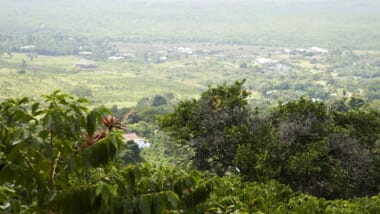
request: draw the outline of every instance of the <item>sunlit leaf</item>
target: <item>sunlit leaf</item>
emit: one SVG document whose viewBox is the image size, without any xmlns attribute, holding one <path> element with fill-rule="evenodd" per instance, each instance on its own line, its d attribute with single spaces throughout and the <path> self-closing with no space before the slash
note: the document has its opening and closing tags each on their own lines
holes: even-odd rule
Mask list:
<svg viewBox="0 0 380 214">
<path fill-rule="evenodd" d="M 179 199 L 177 195 L 173 192 L 169 191 L 170 192 L 166 192 L 166 199 L 174 210 L 175 209 L 177 208 Z"/>
</svg>

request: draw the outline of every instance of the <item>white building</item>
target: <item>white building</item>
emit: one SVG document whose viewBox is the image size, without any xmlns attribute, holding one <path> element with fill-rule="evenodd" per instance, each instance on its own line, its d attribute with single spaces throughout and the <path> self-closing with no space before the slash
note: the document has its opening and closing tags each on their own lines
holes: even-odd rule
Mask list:
<svg viewBox="0 0 380 214">
<path fill-rule="evenodd" d="M 272 59 L 266 58 L 264 58 L 260 57 L 262 58 L 257 58 L 255 62 L 257 63 L 255 64 L 267 64 L 276 63 L 277 61 Z"/>
<path fill-rule="evenodd" d="M 123 137 L 127 143 L 127 141 L 132 141 L 136 143 L 138 145 L 139 149 L 145 148 L 149 148 L 151 145 L 152 144 L 148 142 L 141 138 L 135 133 L 127 133 L 129 134 L 124 134 Z"/>
</svg>

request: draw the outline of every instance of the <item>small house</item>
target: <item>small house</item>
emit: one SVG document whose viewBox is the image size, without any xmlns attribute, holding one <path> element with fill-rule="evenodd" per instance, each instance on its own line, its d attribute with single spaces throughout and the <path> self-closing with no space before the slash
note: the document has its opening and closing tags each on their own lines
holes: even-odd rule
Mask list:
<svg viewBox="0 0 380 214">
<path fill-rule="evenodd" d="M 123 56 L 112 56 L 108 57 L 108 60 L 113 61 L 120 61 L 125 60 L 125 57 Z"/>
<path fill-rule="evenodd" d="M 191 55 L 193 52 L 191 48 L 182 47 L 178 47 L 177 50 L 179 52 L 186 54 Z"/>
<path fill-rule="evenodd" d="M 126 133 L 128 134 L 124 134 L 123 137 L 126 142 L 131 141 L 132 141 L 137 144 L 140 149 L 145 148 L 149 148 L 151 145 L 152 144 L 148 142 L 141 138 L 135 133 Z"/>
<path fill-rule="evenodd" d="M 21 50 L 33 50 L 37 47 L 33 45 L 28 45 L 20 47 Z"/>
<path fill-rule="evenodd" d="M 276 63 L 277 61 L 272 59 L 266 58 L 257 58 L 255 62 L 257 63 L 255 64 L 269 64 Z"/>
<path fill-rule="evenodd" d="M 310 53 L 319 54 L 323 54 L 328 53 L 328 50 L 326 49 L 321 48 L 317 47 L 312 47 L 308 49 L 307 52 Z"/>
<path fill-rule="evenodd" d="M 93 52 L 87 51 L 82 51 L 78 53 L 80 56 L 89 56 L 93 55 Z"/>
<path fill-rule="evenodd" d="M 165 56 L 159 56 L 157 59 L 157 63 L 162 63 L 167 61 L 167 57 Z"/>
</svg>

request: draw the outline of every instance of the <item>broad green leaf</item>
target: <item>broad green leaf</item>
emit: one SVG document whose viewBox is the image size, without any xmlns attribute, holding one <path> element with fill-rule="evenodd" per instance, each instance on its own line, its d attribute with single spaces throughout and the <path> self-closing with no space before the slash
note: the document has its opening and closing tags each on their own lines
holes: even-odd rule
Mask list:
<svg viewBox="0 0 380 214">
<path fill-rule="evenodd" d="M 39 132 L 38 136 L 42 138 L 43 139 L 47 139 L 50 133 L 48 130 L 41 130 L 43 131 Z"/>
<path fill-rule="evenodd" d="M 37 102 L 33 104 L 31 110 L 32 108 L 32 114 L 35 115 L 36 115 L 38 107 L 39 107 L 40 103 Z"/>
<path fill-rule="evenodd" d="M 97 197 L 98 196 L 100 195 L 100 192 L 101 194 L 104 187 L 104 185 L 102 184 L 100 184 L 96 186 L 96 192 L 95 192 Z"/>
<path fill-rule="evenodd" d="M 57 194 L 57 192 L 52 192 L 47 194 L 46 203 L 48 203 L 52 202 L 55 198 Z"/>
<path fill-rule="evenodd" d="M 138 207 L 141 214 L 146 214 L 151 213 L 151 209 L 152 199 L 148 196 L 141 196 L 138 201 Z"/>
<path fill-rule="evenodd" d="M 116 183 L 118 186 L 118 190 L 119 194 L 120 194 L 124 196 L 128 194 L 127 190 L 124 183 L 118 179 L 114 179 Z"/>
<path fill-rule="evenodd" d="M 97 125 L 96 121 L 97 117 L 96 118 L 96 113 L 95 111 L 91 111 L 87 116 L 87 123 L 86 130 L 89 136 L 92 136 L 96 129 Z"/>
<path fill-rule="evenodd" d="M 152 213 L 156 214 L 160 214 L 164 211 L 166 206 L 165 199 L 164 199 L 162 194 L 159 194 L 155 195 L 152 199 L 153 208 Z"/>
<path fill-rule="evenodd" d="M 167 192 L 166 193 L 166 199 L 169 203 L 173 209 L 177 209 L 178 204 L 179 200 L 179 198 L 174 192 L 170 191 L 169 191 Z"/>
</svg>

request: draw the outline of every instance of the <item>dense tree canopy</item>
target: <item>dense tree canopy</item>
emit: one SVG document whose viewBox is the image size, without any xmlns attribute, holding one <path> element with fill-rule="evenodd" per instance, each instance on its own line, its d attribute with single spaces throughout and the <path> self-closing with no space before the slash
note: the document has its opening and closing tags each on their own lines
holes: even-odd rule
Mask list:
<svg viewBox="0 0 380 214">
<path fill-rule="evenodd" d="M 160 118 L 160 123 L 178 143 L 174 144 L 161 130 L 150 134 L 160 139 L 157 143 L 173 147 L 170 151 L 157 150 L 172 159 L 178 153 L 195 153 L 191 158 L 197 168 L 207 171 L 184 170 L 177 167 L 164 166 L 157 163 L 150 164 L 144 161 L 135 143 L 123 141 L 120 128 L 125 129 L 125 124 L 103 107 L 88 109 L 86 99 L 74 97 L 57 91 L 38 100 L 27 98 L 16 99 L 11 98 L 0 103 L 0 213 L 7 213 L 299 213 L 377 213 L 380 207 L 379 187 L 380 169 L 379 112 L 368 108 L 348 109 L 344 112 L 336 111 L 322 103 L 301 99 L 277 106 L 270 114 L 262 115 L 256 111 L 249 111 L 247 100 L 248 92 L 242 87 L 243 81 L 209 88 L 198 100 L 181 101 L 172 113 Z M 166 105 L 161 102 L 154 108 Z M 184 159 L 176 162 L 183 165 Z"/>
<path fill-rule="evenodd" d="M 325 104 L 308 100 L 303 98 L 278 106 L 266 119 L 255 119 L 250 125 L 251 131 L 245 135 L 246 141 L 240 145 L 235 158 L 235 162 L 247 179 L 260 180 L 275 179 L 305 193 L 327 198 L 348 198 L 354 196 L 363 196 L 375 194 L 379 191 L 378 169 L 378 155 L 377 150 L 379 139 L 378 130 L 380 117 L 377 111 L 369 109 L 358 110 L 352 109 L 344 113 L 330 110 Z"/>
<path fill-rule="evenodd" d="M 224 84 L 214 88 L 210 87 L 207 91 L 203 92 L 198 100 L 190 100 L 182 101 L 177 107 L 175 111 L 160 119 L 160 123 L 163 128 L 170 131 L 170 135 L 180 142 L 189 144 L 195 151 L 194 163 L 198 169 L 205 170 L 212 170 L 222 176 L 229 168 L 233 166 L 233 161 L 237 145 L 241 142 L 235 138 L 234 133 L 239 131 L 245 129 L 245 122 L 249 115 L 247 98 L 249 94 L 248 91 L 242 88 L 244 81 L 238 82 L 238 81 L 231 85 Z"/>
<path fill-rule="evenodd" d="M 242 87 L 243 82 L 236 82 L 230 86 L 226 84 L 206 90 L 198 100 L 189 100 L 181 102 L 173 112 L 160 119 L 160 125 L 179 143 L 192 147 L 195 153 L 192 159 L 197 169 L 213 171 L 220 175 L 237 171 L 247 180 L 266 182 L 271 179 L 275 179 L 282 183 L 290 185 L 293 189 L 319 197 L 330 198 L 349 198 L 355 196 L 363 196 L 376 194 L 379 190 L 379 163 L 378 152 L 380 119 L 379 114 L 376 110 L 366 108 L 362 102 L 349 102 L 344 112 L 338 111 L 320 102 L 316 102 L 303 98 L 280 105 L 266 116 L 250 112 L 247 106 L 247 99 L 248 93 Z"/>
</svg>

